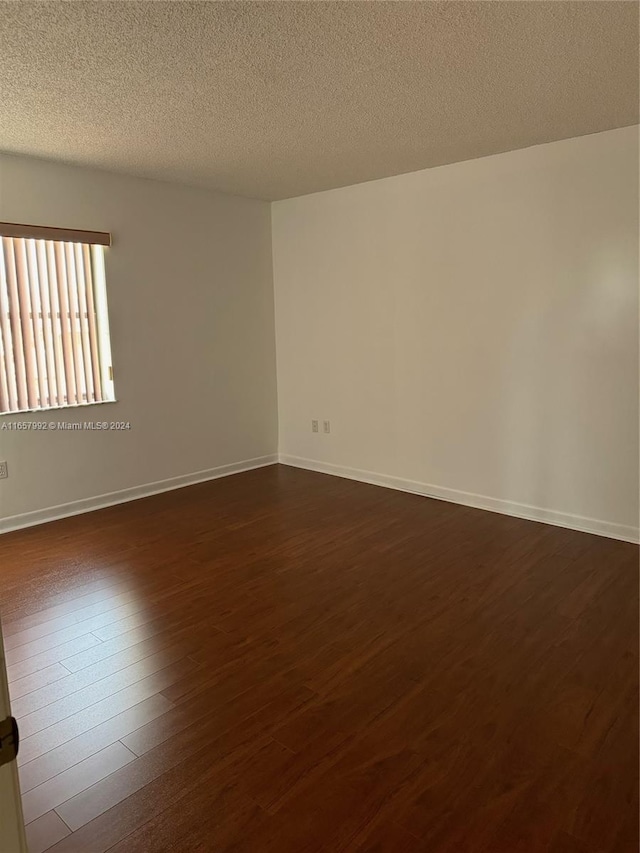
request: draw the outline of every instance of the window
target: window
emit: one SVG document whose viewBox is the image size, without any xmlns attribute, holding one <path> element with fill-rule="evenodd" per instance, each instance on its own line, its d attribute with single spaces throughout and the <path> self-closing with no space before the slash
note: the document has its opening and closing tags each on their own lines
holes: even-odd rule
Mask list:
<svg viewBox="0 0 640 853">
<path fill-rule="evenodd" d="M 104 267 L 104 246 L 110 245 L 110 235 L 102 232 L 90 232 L 0 223 L 0 414 L 114 401 Z"/>
</svg>

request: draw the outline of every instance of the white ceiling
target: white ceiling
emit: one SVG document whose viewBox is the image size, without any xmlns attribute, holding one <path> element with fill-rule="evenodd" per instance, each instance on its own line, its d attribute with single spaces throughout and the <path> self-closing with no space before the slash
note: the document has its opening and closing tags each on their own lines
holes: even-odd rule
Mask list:
<svg viewBox="0 0 640 853">
<path fill-rule="evenodd" d="M 631 124 L 638 123 L 638 2 L 506 2 L 130 2 L 2 2 L 0 12 L 0 149 L 162 179 L 180 181 L 253 197 L 278 199 Z"/>
</svg>

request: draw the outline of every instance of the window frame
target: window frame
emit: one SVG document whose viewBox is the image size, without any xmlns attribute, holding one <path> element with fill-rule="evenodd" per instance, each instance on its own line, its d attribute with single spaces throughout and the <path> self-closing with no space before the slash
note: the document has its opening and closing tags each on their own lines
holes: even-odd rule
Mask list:
<svg viewBox="0 0 640 853">
<path fill-rule="evenodd" d="M 13 392 L 5 385 L 10 406 L 13 393 L 24 400 L 24 386 L 19 391 L 20 374 L 29 362 L 32 368 L 27 387 L 29 402 L 33 401 L 34 381 L 37 385 L 38 401 L 42 400 L 42 387 L 47 386 L 46 405 L 29 405 L 0 411 L 0 417 L 49 412 L 118 402 L 115 394 L 104 249 L 111 245 L 111 233 L 33 226 L 0 222 L 0 262 L 4 283 L 0 282 L 4 296 L 0 321 L 9 329 L 13 356 L 2 368 L 7 381 L 12 377 Z M 73 387 L 83 387 L 82 396 L 88 396 L 92 387 L 103 399 L 74 399 Z M 10 275 L 4 259 L 8 257 L 3 238 L 11 238 L 13 266 Z M 23 328 L 32 324 L 28 340 L 22 332 L 16 345 L 15 327 Z M 49 261 L 55 255 L 56 282 L 51 284 Z M 22 300 L 26 291 L 29 315 L 25 321 Z M 65 263 L 63 276 L 57 263 L 60 256 L 72 262 Z M 82 386 L 74 382 L 74 373 L 83 377 Z M 63 317 L 68 320 L 69 326 L 63 331 Z M 3 338 L 3 352 L 7 334 L 0 328 Z M 17 260 L 16 248 L 21 252 L 21 264 Z M 67 336 L 66 350 L 63 354 L 63 339 Z M 59 390 L 64 379 L 64 392 Z M 14 319 L 17 304 L 18 320 Z M 21 357 L 15 356 L 17 346 Z"/>
</svg>

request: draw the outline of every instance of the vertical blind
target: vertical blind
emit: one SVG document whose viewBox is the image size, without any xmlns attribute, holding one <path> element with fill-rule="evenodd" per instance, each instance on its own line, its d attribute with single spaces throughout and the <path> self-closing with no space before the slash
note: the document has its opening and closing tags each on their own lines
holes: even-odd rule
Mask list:
<svg viewBox="0 0 640 853">
<path fill-rule="evenodd" d="M 99 317 L 98 307 L 107 303 L 96 287 L 102 275 L 102 244 L 39 238 L 39 229 L 34 230 L 38 237 L 9 236 L 25 226 L 4 227 L 0 224 L 1 241 L 0 264 L 0 413 L 100 402 L 113 398 L 111 377 L 107 317 Z"/>
</svg>

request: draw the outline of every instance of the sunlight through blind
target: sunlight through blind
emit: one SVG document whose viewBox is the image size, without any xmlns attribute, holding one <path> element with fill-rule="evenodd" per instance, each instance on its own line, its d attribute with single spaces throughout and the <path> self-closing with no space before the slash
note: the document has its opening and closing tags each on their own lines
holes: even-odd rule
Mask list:
<svg viewBox="0 0 640 853">
<path fill-rule="evenodd" d="M 43 239 L 6 235 L 23 226 L 1 229 L 0 276 L 0 413 L 15 412 L 101 402 L 114 399 L 104 281 L 103 245 L 59 239 Z"/>
</svg>

